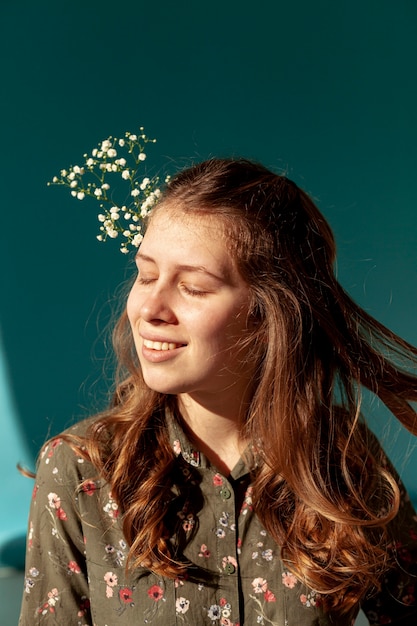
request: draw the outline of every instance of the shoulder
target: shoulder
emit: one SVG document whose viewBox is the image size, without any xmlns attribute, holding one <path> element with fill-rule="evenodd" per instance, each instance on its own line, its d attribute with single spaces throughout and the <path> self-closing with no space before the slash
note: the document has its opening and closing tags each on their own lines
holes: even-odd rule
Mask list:
<svg viewBox="0 0 417 626">
<path fill-rule="evenodd" d="M 37 470 L 37 481 L 44 481 L 52 478 L 56 481 L 58 477 L 62 483 L 68 485 L 77 484 L 94 476 L 97 472 L 93 465 L 86 457 L 84 442 L 90 426 L 94 421 L 93 417 L 73 425 L 61 433 L 53 437 L 45 443 L 39 454 Z"/>
</svg>

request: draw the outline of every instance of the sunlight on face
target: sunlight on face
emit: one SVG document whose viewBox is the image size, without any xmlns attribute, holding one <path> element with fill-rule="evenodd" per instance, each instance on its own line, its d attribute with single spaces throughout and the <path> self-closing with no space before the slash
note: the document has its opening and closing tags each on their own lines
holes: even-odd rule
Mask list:
<svg viewBox="0 0 417 626">
<path fill-rule="evenodd" d="M 248 387 L 248 382 L 253 374 L 253 364 L 247 363 L 244 351 L 238 349 L 239 340 L 246 337 L 248 332 L 247 321 L 251 298 L 250 288 L 240 275 L 230 254 L 220 219 L 204 216 L 186 215 L 180 210 L 166 206 L 159 208 L 151 221 L 137 256 L 138 276 L 129 296 L 127 309 L 138 356 L 146 384 L 158 392 L 172 394 L 188 394 L 205 403 L 215 396 L 217 400 L 222 394 L 240 397 Z"/>
</svg>

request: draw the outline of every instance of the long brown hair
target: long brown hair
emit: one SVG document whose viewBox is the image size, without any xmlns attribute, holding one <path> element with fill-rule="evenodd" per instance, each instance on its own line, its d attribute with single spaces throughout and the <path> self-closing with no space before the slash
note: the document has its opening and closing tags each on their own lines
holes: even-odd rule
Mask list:
<svg viewBox="0 0 417 626">
<path fill-rule="evenodd" d="M 405 427 L 417 435 L 417 415 L 410 402 L 417 400 L 417 377 L 411 373 L 417 362 L 417 349 L 383 326 L 352 301 L 334 277 L 335 243 L 329 226 L 309 196 L 284 176 L 277 175 L 260 165 L 243 159 L 212 159 L 181 172 L 170 181 L 156 212 L 168 204 L 185 213 L 210 215 L 222 221 L 239 270 L 253 291 L 253 335 L 251 345 L 258 362 L 256 389 L 241 433 L 254 443 L 262 460 L 253 476 L 254 506 L 260 520 L 281 547 L 282 558 L 300 579 L 327 598 L 327 606 L 337 611 L 348 610 L 370 586 L 377 586 L 382 572 L 389 564 L 387 525 L 398 513 L 399 491 L 395 480 L 360 421 L 361 390 L 364 386 L 379 396 Z M 130 563 L 144 565 L 164 576 L 177 576 L 184 568 L 172 552 L 165 517 L 166 503 L 170 498 L 174 457 L 165 431 L 164 407 L 176 401 L 145 387 L 134 348 L 127 317 L 124 312 L 114 332 L 114 343 L 120 369 L 113 407 L 94 421 L 84 443 L 89 458 L 108 482 L 123 511 L 124 532 L 130 544 Z"/>
</svg>

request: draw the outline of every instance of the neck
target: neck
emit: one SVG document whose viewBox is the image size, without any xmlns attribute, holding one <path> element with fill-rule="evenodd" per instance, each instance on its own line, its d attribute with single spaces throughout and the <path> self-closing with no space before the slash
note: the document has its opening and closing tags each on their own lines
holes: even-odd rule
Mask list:
<svg viewBox="0 0 417 626">
<path fill-rule="evenodd" d="M 240 458 L 247 444 L 241 433 L 243 416 L 246 412 L 246 406 L 241 402 L 241 406 L 229 412 L 224 407 L 208 407 L 186 393 L 178 396 L 178 407 L 187 429 L 189 437 L 199 450 L 204 453 L 207 457 L 223 474 L 228 475 Z"/>
</svg>

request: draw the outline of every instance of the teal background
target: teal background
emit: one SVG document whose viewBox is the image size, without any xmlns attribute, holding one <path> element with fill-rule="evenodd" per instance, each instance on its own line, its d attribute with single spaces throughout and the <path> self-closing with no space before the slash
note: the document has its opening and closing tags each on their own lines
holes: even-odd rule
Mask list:
<svg viewBox="0 0 417 626">
<path fill-rule="evenodd" d="M 74 201 L 66 190 L 46 187 L 46 182 L 110 134 L 118 136 L 143 124 L 149 135 L 159 138 L 150 158 L 155 172 L 166 165 L 172 170 L 213 155 L 244 155 L 284 171 L 314 197 L 334 229 L 338 244 L 338 274 L 345 288 L 374 316 L 416 345 L 417 273 L 416 110 L 417 5 L 414 0 L 316 0 L 270 1 L 213 0 L 209 3 L 177 2 L 48 0 L 33 2 L 0 0 L 1 108 L 1 290 L 2 374 L 0 475 L 9 477 L 1 499 L 8 502 L 0 526 L 13 526 L 13 533 L 26 526 L 26 509 L 31 483 L 14 472 L 17 460 L 33 466 L 35 455 L 45 438 L 103 405 L 109 380 L 103 378 L 103 366 L 110 349 L 103 343 L 104 329 L 111 316 L 118 285 L 132 274 L 131 263 L 112 242 L 104 245 L 97 243 L 96 207 Z M 371 418 L 414 496 L 417 492 L 415 441 L 386 416 L 384 409 L 374 402 L 370 406 Z"/>
</svg>

